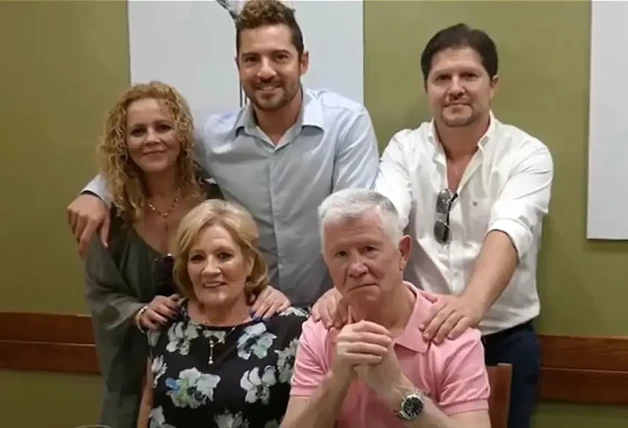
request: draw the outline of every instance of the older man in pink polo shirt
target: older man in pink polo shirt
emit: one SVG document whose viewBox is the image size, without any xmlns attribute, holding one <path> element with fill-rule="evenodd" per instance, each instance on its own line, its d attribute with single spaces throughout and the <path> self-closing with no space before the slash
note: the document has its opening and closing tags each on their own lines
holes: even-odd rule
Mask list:
<svg viewBox="0 0 628 428">
<path fill-rule="evenodd" d="M 319 211 L 324 258 L 336 287 L 349 307 L 349 321 L 340 331 L 326 328 L 321 321 L 308 320 L 304 325 L 297 353 L 290 400 L 281 428 L 335 427 L 373 428 L 415 427 L 420 428 L 491 428 L 488 413 L 489 384 L 479 330 L 469 329 L 457 339 L 446 341 L 439 345 L 425 341 L 419 328 L 433 302 L 411 284 L 404 282 L 402 277 L 411 249 L 411 237 L 404 236 L 397 211 L 387 198 L 376 192 L 364 189 L 348 189 L 331 194 L 321 205 Z"/>
</svg>

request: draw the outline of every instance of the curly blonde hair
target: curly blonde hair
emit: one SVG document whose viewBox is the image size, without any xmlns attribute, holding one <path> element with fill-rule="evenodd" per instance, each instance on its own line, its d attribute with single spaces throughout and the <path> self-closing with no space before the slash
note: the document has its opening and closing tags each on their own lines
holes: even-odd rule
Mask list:
<svg viewBox="0 0 628 428">
<path fill-rule="evenodd" d="M 201 233 L 207 228 L 213 226 L 220 226 L 225 229 L 240 248 L 245 259 L 252 258 L 253 266 L 251 273 L 247 278 L 244 290 L 249 304 L 253 302 L 258 294 L 269 285 L 269 281 L 266 263 L 257 246 L 259 234 L 257 225 L 248 211 L 235 203 L 217 199 L 211 199 L 203 202 L 191 210 L 181 221 L 177 231 L 173 247 L 174 265 L 174 279 L 181 293 L 188 298 L 194 296 L 193 287 L 188 273 L 187 266 L 190 251 Z"/>
<path fill-rule="evenodd" d="M 133 102 L 144 99 L 153 99 L 164 102 L 170 112 L 182 151 L 177 161 L 180 189 L 191 189 L 192 194 L 200 192 L 201 185 L 196 173 L 197 169 L 193 156 L 194 134 L 193 118 L 187 102 L 175 88 L 162 82 L 152 81 L 134 85 L 124 92 L 107 115 L 102 133 L 97 146 L 97 156 L 100 173 L 106 181 L 112 198 L 112 202 L 120 216 L 131 222 L 142 216 L 146 205 L 146 194 L 142 179 L 142 171 L 130 158 L 127 145 L 127 116 L 128 108 Z"/>
</svg>

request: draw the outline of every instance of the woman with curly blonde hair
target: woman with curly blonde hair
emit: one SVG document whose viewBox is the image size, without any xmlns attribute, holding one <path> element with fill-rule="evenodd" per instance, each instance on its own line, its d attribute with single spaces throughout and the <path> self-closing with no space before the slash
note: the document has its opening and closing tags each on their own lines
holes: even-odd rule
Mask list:
<svg viewBox="0 0 628 428">
<path fill-rule="evenodd" d="M 117 428 L 130 428 L 136 425 L 142 390 L 142 382 L 148 350 L 145 332 L 149 329 L 157 329 L 178 312 L 180 298 L 174 291 L 169 254 L 169 243 L 183 216 L 205 199 L 220 198 L 217 186 L 198 176 L 192 153 L 194 129 L 192 116 L 185 100 L 173 87 L 159 82 L 135 85 L 125 91 L 107 115 L 103 133 L 97 147 L 97 155 L 101 173 L 106 177 L 111 197 L 111 221 L 109 238 L 106 247 L 98 238 L 92 240 L 85 267 L 85 293 L 91 313 L 104 389 L 100 424 Z"/>
</svg>

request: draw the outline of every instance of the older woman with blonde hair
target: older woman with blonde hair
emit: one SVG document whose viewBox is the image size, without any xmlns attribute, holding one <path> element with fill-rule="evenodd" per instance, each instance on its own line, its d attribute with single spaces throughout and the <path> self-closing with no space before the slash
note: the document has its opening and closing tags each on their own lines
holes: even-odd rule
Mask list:
<svg viewBox="0 0 628 428">
<path fill-rule="evenodd" d="M 142 393 L 142 382 L 148 350 L 145 333 L 150 329 L 157 329 L 178 312 L 180 298 L 174 290 L 169 244 L 183 216 L 204 200 L 221 197 L 216 185 L 200 177 L 193 159 L 194 126 L 191 112 L 184 98 L 171 86 L 158 82 L 133 85 L 124 92 L 107 115 L 103 132 L 97 147 L 97 153 L 101 174 L 105 177 L 110 197 L 111 220 L 109 237 L 104 245 L 97 236 L 92 240 L 85 264 L 85 287 L 86 299 L 91 312 L 101 374 L 104 385 L 100 424 L 117 428 L 128 428 L 136 425 Z M 276 309 L 287 307 L 290 303 L 275 296 Z"/>
<path fill-rule="evenodd" d="M 186 427 L 190 426 L 267 428 L 279 426 L 288 402 L 294 360 L 302 323 L 309 317 L 306 311 L 292 307 L 266 320 L 251 318 L 250 309 L 257 296 L 269 286 L 266 264 L 257 246 L 258 229 L 250 214 L 238 205 L 220 200 L 207 200 L 189 212 L 179 226 L 174 247 L 175 277 L 179 292 L 183 297 L 177 315 L 162 328 L 149 333 L 150 356 L 141 415 L 137 427 Z"/>
</svg>

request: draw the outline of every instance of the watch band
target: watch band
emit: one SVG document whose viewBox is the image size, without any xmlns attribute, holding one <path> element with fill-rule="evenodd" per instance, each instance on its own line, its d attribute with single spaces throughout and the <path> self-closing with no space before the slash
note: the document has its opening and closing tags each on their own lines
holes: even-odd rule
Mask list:
<svg viewBox="0 0 628 428">
<path fill-rule="evenodd" d="M 426 395 L 420 391 L 417 390 L 405 396 L 400 405 L 400 409 L 394 413 L 397 417 L 397 418 L 405 422 L 413 421 L 421 415 L 423 411 L 424 407 L 424 402 Z"/>
</svg>

